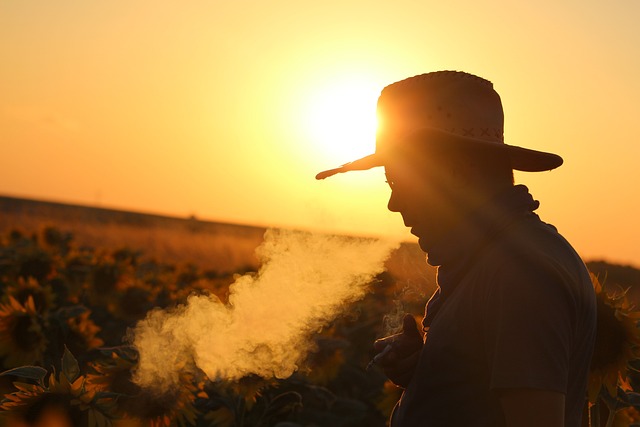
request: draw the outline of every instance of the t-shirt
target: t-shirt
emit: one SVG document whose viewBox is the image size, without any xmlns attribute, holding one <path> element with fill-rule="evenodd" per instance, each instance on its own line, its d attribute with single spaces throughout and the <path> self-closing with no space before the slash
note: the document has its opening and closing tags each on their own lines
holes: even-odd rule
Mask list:
<svg viewBox="0 0 640 427">
<path fill-rule="evenodd" d="M 565 394 L 565 427 L 579 427 L 586 397 L 586 384 L 596 331 L 596 305 L 593 287 L 586 267 L 567 241 L 553 228 L 532 214 L 511 224 L 477 253 L 472 264 L 467 264 L 452 292 L 446 297 L 430 325 L 415 373 L 394 411 L 391 423 L 392 427 L 492 427 L 505 425 L 496 390 L 509 388 L 526 388 L 557 391 Z"/>
</svg>

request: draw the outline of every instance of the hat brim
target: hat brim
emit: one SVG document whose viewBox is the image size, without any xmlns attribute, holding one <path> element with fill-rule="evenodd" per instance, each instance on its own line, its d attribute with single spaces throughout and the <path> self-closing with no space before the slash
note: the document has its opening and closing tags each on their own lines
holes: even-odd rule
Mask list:
<svg viewBox="0 0 640 427">
<path fill-rule="evenodd" d="M 507 152 L 512 169 L 521 171 L 532 172 L 548 171 L 563 165 L 563 159 L 557 154 L 539 151 L 511 145 L 462 136 L 438 129 L 422 129 L 406 139 L 424 139 L 426 143 L 431 143 L 444 137 L 458 144 L 470 144 L 469 147 Z M 361 170 L 367 170 L 375 167 L 384 166 L 387 162 L 387 156 L 378 151 L 375 153 L 345 164 L 339 167 L 320 172 L 316 176 L 317 180 L 324 179 L 339 173 Z M 438 136 L 441 138 L 433 138 Z"/>
</svg>

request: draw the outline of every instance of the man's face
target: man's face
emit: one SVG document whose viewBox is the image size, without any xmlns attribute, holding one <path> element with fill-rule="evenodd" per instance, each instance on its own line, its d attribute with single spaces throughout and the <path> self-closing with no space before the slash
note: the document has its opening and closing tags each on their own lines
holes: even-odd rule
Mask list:
<svg viewBox="0 0 640 427">
<path fill-rule="evenodd" d="M 459 193 L 461 183 L 457 181 L 455 171 L 450 167 L 444 167 L 436 163 L 430 166 L 425 164 L 419 165 L 409 161 L 399 161 L 385 166 L 387 181 L 392 191 L 387 208 L 393 212 L 398 212 L 402 215 L 405 226 L 412 228 L 410 232 L 419 238 L 419 244 L 422 250 L 428 253 L 432 248 L 445 238 L 448 233 L 460 220 L 463 214 L 460 204 L 456 197 Z"/>
</svg>

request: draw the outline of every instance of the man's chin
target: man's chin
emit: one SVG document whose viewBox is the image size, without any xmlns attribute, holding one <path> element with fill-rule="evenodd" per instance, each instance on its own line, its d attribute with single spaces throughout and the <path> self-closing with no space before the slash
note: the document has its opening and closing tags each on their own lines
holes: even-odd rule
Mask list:
<svg viewBox="0 0 640 427">
<path fill-rule="evenodd" d="M 419 237 L 418 240 L 418 244 L 422 251 L 423 251 L 428 254 L 429 252 L 430 247 L 427 242 L 424 238 Z"/>
</svg>

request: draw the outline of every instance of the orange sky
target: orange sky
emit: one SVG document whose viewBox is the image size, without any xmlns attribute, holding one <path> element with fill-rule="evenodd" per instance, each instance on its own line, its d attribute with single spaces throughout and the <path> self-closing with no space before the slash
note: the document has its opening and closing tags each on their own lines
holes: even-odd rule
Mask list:
<svg viewBox="0 0 640 427">
<path fill-rule="evenodd" d="M 639 265 L 640 200 L 636 186 L 640 179 L 640 119 L 640 59 L 639 0 L 623 0 L 607 3 L 541 0 L 536 2 L 348 1 L 229 1 L 151 2 L 133 1 L 85 2 L 26 0 L 0 3 L 0 193 L 182 216 L 194 214 L 204 219 L 371 234 L 393 234 L 412 240 L 398 215 L 386 212 L 387 187 L 381 170 L 339 176 L 321 183 L 314 180 L 315 172 L 353 159 L 373 149 L 371 128 L 338 128 L 346 115 L 359 123 L 374 111 L 377 94 L 385 84 L 416 74 L 443 69 L 465 70 L 492 80 L 502 98 L 506 113 L 505 136 L 507 143 L 560 153 L 566 164 L 556 171 L 539 174 L 516 173 L 516 181 L 527 184 L 541 204 L 541 218 L 555 224 L 583 256 Z"/>
</svg>

